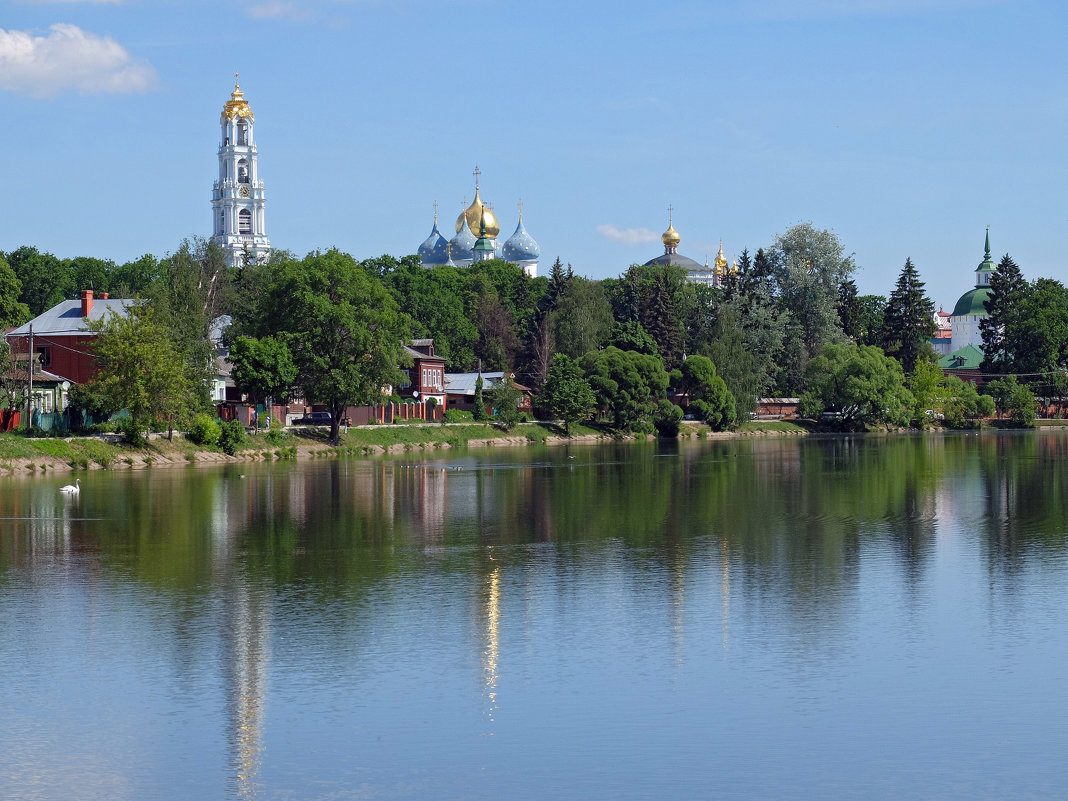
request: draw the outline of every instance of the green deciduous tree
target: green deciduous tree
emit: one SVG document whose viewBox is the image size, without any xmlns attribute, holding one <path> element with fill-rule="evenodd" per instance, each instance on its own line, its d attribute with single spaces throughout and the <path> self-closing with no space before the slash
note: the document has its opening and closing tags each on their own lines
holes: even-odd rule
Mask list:
<svg viewBox="0 0 1068 801">
<path fill-rule="evenodd" d="M 1022 374 L 1030 374 L 1037 384 L 1045 384 L 1048 374 L 1064 372 L 1068 367 L 1068 290 L 1057 280 L 1039 277 L 1029 288 L 1023 296 L 1016 301 L 1016 312 L 1007 321 L 1005 341 L 1009 349 L 1008 357 L 1015 372 Z"/>
<path fill-rule="evenodd" d="M 992 415 L 995 409 L 994 399 L 987 395 L 980 395 L 974 385 L 955 376 L 947 376 L 941 389 L 942 399 L 941 407 L 946 427 L 958 429 L 977 425 L 979 419 Z"/>
<path fill-rule="evenodd" d="M 560 293 L 556 306 L 551 316 L 553 336 L 557 351 L 578 360 L 585 353 L 603 346 L 608 339 L 613 325 L 612 311 L 601 283 L 578 276 L 572 276 Z"/>
<path fill-rule="evenodd" d="M 29 307 L 19 300 L 21 293 L 21 283 L 5 259 L 0 255 L 0 328 L 14 327 L 21 325 L 31 319 Z"/>
<path fill-rule="evenodd" d="M 632 351 L 649 355 L 660 355 L 656 343 L 640 323 L 635 320 L 631 320 L 621 323 L 617 322 L 613 325 L 609 338 L 609 344 L 623 351 Z"/>
<path fill-rule="evenodd" d="M 166 420 L 169 428 L 189 411 L 195 400 L 196 392 L 190 384 L 180 354 L 150 305 L 131 306 L 126 315 L 111 314 L 106 318 L 89 323 L 89 330 L 96 334 L 92 347 L 98 358 L 99 371 L 90 383 L 110 407 L 129 411 L 136 431 L 148 431 L 153 421 Z"/>
<path fill-rule="evenodd" d="M 925 284 L 919 280 L 918 272 L 908 257 L 886 306 L 882 335 L 884 353 L 900 360 L 906 373 L 912 372 L 921 356 L 932 351 L 929 341 L 936 329 L 934 318 L 934 305 L 924 291 Z"/>
<path fill-rule="evenodd" d="M 796 394 L 803 388 L 806 364 L 827 344 L 842 341 L 845 337 L 841 329 L 838 308 L 840 285 L 851 278 L 856 266 L 852 255 L 846 254 L 837 236 L 829 230 L 818 230 L 810 223 L 802 223 L 787 229 L 767 251 L 767 257 L 775 282 L 780 309 L 787 314 L 784 353 L 781 360 L 780 389 L 786 395 Z"/>
<path fill-rule="evenodd" d="M 1002 379 L 993 380 L 984 385 L 983 392 L 992 398 L 999 415 L 1008 414 L 1010 420 L 1015 424 L 1021 426 L 1031 426 L 1036 416 L 1036 408 L 1035 397 L 1028 387 L 1018 382 L 1015 376 L 1010 375 Z"/>
<path fill-rule="evenodd" d="M 507 432 L 520 422 L 521 416 L 518 408 L 522 398 L 522 394 L 509 377 L 505 376 L 490 389 L 487 398 L 493 409 L 495 423 Z"/>
<path fill-rule="evenodd" d="M 381 400 L 383 386 L 400 384 L 404 377 L 398 368 L 403 354 L 401 343 L 409 338 L 406 323 L 390 293 L 349 255 L 331 250 L 310 255 L 300 262 L 289 262 L 281 266 L 269 292 L 279 334 L 284 337 L 297 368 L 297 384 L 308 401 L 326 405 L 331 413 L 330 442 L 339 443 L 339 421 L 348 405 L 375 403 Z"/>
<path fill-rule="evenodd" d="M 258 339 L 243 336 L 235 339 L 230 348 L 229 358 L 233 366 L 232 375 L 235 385 L 258 401 L 265 402 L 270 398 L 281 400 L 288 399 L 297 379 L 297 367 L 288 346 L 284 340 L 271 336 Z"/>
<path fill-rule="evenodd" d="M 715 365 L 711 359 L 697 354 L 686 359 L 681 366 L 682 388 L 690 397 L 692 407 L 701 419 L 707 423 L 713 430 L 722 431 L 736 423 L 736 406 L 735 399 L 724 381 L 717 373 Z"/>
<path fill-rule="evenodd" d="M 602 350 L 587 353 L 579 362 L 594 391 L 599 407 L 610 414 L 615 428 L 622 431 L 629 430 L 631 426 L 639 420 L 651 416 L 657 402 L 665 396 L 669 378 L 659 357 L 631 351 L 622 351 L 612 345 Z"/>
<path fill-rule="evenodd" d="M 570 437 L 570 424 L 590 417 L 596 409 L 596 397 L 580 366 L 566 354 L 557 354 L 553 357 L 542 394 L 539 399 L 539 404 L 550 416 L 563 422 L 565 435 Z"/>
<path fill-rule="evenodd" d="M 833 413 L 846 428 L 855 429 L 874 424 L 900 424 L 906 421 L 913 399 L 904 382 L 904 375 L 899 361 L 886 356 L 878 347 L 828 344 L 807 368 L 808 389 L 801 397 L 800 408 L 803 415 L 817 417 L 826 412 Z"/>
<path fill-rule="evenodd" d="M 34 247 L 24 246 L 7 254 L 6 259 L 21 283 L 21 293 L 19 300 L 28 307 L 32 316 L 37 316 L 61 302 L 74 292 L 69 264 L 48 253 L 41 253 Z"/>
</svg>

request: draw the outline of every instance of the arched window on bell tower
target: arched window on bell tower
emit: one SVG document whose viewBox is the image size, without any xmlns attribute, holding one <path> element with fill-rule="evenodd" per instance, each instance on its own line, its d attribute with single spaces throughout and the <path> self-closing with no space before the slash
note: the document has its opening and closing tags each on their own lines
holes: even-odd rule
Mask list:
<svg viewBox="0 0 1068 801">
<path fill-rule="evenodd" d="M 251 212 L 247 209 L 241 209 L 238 216 L 239 226 L 239 234 L 252 234 L 251 217 Z"/>
<path fill-rule="evenodd" d="M 237 164 L 237 173 L 238 183 L 245 184 L 249 183 L 249 165 L 247 159 L 241 158 Z"/>
<path fill-rule="evenodd" d="M 248 146 L 248 132 L 249 128 L 247 120 L 242 118 L 237 121 L 237 140 L 236 144 L 239 146 Z"/>
</svg>

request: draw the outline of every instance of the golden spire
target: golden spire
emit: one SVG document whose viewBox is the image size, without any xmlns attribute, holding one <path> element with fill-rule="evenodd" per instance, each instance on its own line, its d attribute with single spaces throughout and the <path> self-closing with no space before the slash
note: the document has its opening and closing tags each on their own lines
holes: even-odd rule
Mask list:
<svg viewBox="0 0 1068 801">
<path fill-rule="evenodd" d="M 239 74 L 235 72 L 235 86 L 230 99 L 226 103 L 223 108 L 222 114 L 222 118 L 232 120 L 238 117 L 247 117 L 254 122 L 254 115 L 244 97 L 238 82 Z"/>
</svg>

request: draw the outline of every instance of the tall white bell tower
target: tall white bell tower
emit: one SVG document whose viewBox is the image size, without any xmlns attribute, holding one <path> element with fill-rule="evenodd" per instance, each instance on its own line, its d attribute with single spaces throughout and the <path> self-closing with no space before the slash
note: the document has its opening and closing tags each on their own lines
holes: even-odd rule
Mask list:
<svg viewBox="0 0 1068 801">
<path fill-rule="evenodd" d="M 245 259 L 264 261 L 270 253 L 270 244 L 265 232 L 263 183 L 258 177 L 257 150 L 254 138 L 254 115 L 239 86 L 235 72 L 235 87 L 221 114 L 221 143 L 218 151 L 219 175 L 213 186 L 212 200 L 213 216 L 213 239 L 225 253 L 228 265 L 239 266 L 245 263 Z"/>
</svg>

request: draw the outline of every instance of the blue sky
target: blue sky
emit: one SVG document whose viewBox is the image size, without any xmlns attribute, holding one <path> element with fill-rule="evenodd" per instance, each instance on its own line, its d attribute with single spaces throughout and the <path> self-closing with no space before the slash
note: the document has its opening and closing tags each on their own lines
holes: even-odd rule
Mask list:
<svg viewBox="0 0 1068 801">
<path fill-rule="evenodd" d="M 682 239 L 679 252 L 703 262 L 722 242 L 729 257 L 771 243 L 777 233 L 802 220 L 834 230 L 858 261 L 860 292 L 888 294 L 907 256 L 914 259 L 934 301 L 949 307 L 971 284 L 988 224 L 995 258 L 1009 251 L 1030 277 L 1049 276 L 1068 282 L 1065 146 L 1068 111 L 1065 5 L 1031 0 L 777 0 L 633 3 L 482 0 L 25 0 L 0 3 L 0 150 L 5 180 L 0 199 L 0 251 L 31 244 L 61 256 L 91 255 L 119 260 L 173 251 L 184 236 L 210 234 L 210 189 L 217 170 L 218 118 L 237 72 L 254 113 L 271 242 L 300 254 L 334 245 L 359 257 L 413 252 L 430 231 L 435 199 L 446 227 L 473 196 L 473 168 L 481 167 L 483 199 L 493 204 L 505 237 L 516 227 L 516 202 L 522 198 L 526 227 L 541 245 L 544 266 L 558 255 L 580 274 L 603 279 L 659 254 L 669 203 Z"/>
</svg>

